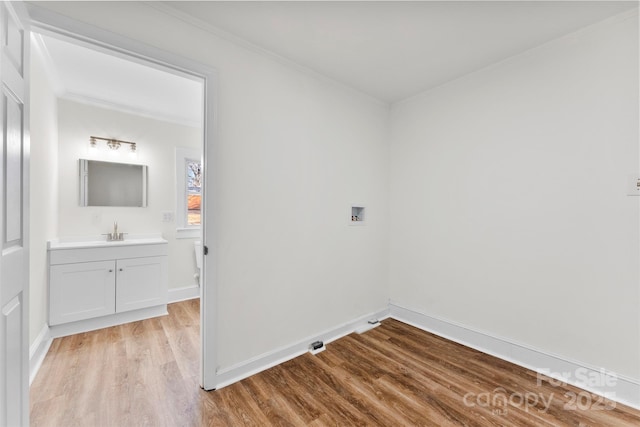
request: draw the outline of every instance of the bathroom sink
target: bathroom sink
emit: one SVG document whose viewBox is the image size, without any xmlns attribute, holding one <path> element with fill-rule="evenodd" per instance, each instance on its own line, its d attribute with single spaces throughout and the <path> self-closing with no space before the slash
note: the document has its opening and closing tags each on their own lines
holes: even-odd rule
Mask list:
<svg viewBox="0 0 640 427">
<path fill-rule="evenodd" d="M 162 244 L 168 242 L 158 234 L 150 234 L 148 235 L 130 235 L 125 236 L 125 240 L 117 241 L 107 241 L 105 236 L 71 237 L 73 238 L 58 238 L 48 241 L 48 249 L 67 249 L 100 247 L 123 246 L 150 244 Z"/>
</svg>

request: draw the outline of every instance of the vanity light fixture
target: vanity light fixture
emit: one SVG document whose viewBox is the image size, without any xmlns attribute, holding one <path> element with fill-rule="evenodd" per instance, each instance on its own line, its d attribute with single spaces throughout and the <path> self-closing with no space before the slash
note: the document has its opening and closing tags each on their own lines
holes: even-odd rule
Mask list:
<svg viewBox="0 0 640 427">
<path fill-rule="evenodd" d="M 90 136 L 90 148 L 95 149 L 97 148 L 97 140 L 106 141 L 106 144 L 110 150 L 118 150 L 122 144 L 128 144 L 130 149 L 130 153 L 136 153 L 136 143 L 127 141 L 119 140 L 111 138 L 107 138 L 92 136 Z"/>
</svg>

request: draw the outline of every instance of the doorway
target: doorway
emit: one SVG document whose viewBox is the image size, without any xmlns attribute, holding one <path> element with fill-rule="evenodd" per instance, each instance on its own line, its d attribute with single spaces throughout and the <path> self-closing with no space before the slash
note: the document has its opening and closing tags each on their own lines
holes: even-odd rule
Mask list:
<svg viewBox="0 0 640 427">
<path fill-rule="evenodd" d="M 207 277 L 207 270 L 213 271 L 214 259 L 211 255 L 212 245 L 206 243 L 213 241 L 213 224 L 206 222 L 206 211 L 212 204 L 212 193 L 209 189 L 211 179 L 207 173 L 207 147 L 212 147 L 214 115 L 212 103 L 215 81 L 215 72 L 210 68 L 151 47 L 141 46 L 133 41 L 70 21 L 58 22 L 56 16 L 43 12 L 32 18 L 33 32 L 42 36 L 69 43 L 123 60 L 199 83 L 201 90 L 200 110 L 201 114 L 200 143 L 202 183 L 201 226 L 198 235 L 205 249 L 205 254 L 209 250 L 209 255 L 201 266 L 199 295 L 201 300 L 200 321 L 200 385 L 207 390 L 215 388 L 214 316 L 213 300 L 210 296 L 215 290 L 213 279 Z M 162 219 L 166 222 L 175 221 L 177 216 L 171 209 L 162 208 Z M 73 110 L 72 101 L 63 101 L 65 107 Z M 195 265 L 195 255 L 191 241 L 190 253 Z M 92 221 L 99 222 L 104 219 L 97 215 L 92 217 Z M 186 218 L 193 217 L 187 213 Z M 173 169 L 169 174 L 174 175 Z"/>
</svg>

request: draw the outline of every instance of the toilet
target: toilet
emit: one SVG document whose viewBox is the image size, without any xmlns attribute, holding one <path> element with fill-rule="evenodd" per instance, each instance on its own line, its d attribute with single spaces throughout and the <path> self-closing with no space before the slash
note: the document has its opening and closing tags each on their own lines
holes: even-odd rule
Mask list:
<svg viewBox="0 0 640 427">
<path fill-rule="evenodd" d="M 194 244 L 194 249 L 196 261 L 197 271 L 195 275 L 193 276 L 197 279 L 198 285 L 199 286 L 201 286 L 201 274 L 203 254 L 202 249 L 202 242 L 200 241 L 195 241 Z"/>
</svg>

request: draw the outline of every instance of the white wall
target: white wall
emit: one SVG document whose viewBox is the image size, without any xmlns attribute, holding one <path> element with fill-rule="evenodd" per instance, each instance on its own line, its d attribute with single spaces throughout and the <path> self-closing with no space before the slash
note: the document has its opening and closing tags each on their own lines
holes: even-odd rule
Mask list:
<svg viewBox="0 0 640 427">
<path fill-rule="evenodd" d="M 626 175 L 638 172 L 638 18 L 635 14 L 592 27 L 472 74 L 393 107 L 391 150 L 391 300 L 402 306 L 575 361 L 607 369 L 635 379 L 640 379 L 639 305 L 639 221 L 638 198 L 626 197 Z"/>
<path fill-rule="evenodd" d="M 58 191 L 57 163 L 58 149 L 57 102 L 51 85 L 48 81 L 44 63 L 36 46 L 31 49 L 31 84 L 30 137 L 31 141 L 30 194 L 30 320 L 29 328 L 30 344 L 32 344 L 47 322 L 48 305 L 47 292 L 47 241 L 57 236 L 58 203 L 57 199 Z"/>
<path fill-rule="evenodd" d="M 206 217 L 217 227 L 218 321 L 219 325 L 218 362 L 221 368 L 226 368 L 386 307 L 387 303 L 388 253 L 387 200 L 388 170 L 386 131 L 388 110 L 386 106 L 221 39 L 143 4 L 141 3 L 46 3 L 42 5 L 79 20 L 195 60 L 215 68 L 219 74 L 217 144 L 211 156 L 210 170 L 213 175 L 216 209 Z M 367 206 L 368 225 L 360 227 L 347 226 L 352 201 Z"/>
<path fill-rule="evenodd" d="M 59 237 L 92 236 L 110 232 L 116 220 L 120 231 L 134 234 L 161 233 L 168 242 L 169 258 L 169 289 L 197 285 L 194 276 L 196 269 L 193 239 L 176 239 L 176 222 L 163 222 L 163 211 L 176 212 L 176 184 L 175 147 L 202 148 L 202 129 L 157 120 L 117 111 L 60 99 L 58 103 L 59 125 Z M 148 166 L 148 204 L 147 208 L 125 207 L 79 207 L 79 194 L 78 162 L 80 158 L 143 164 Z M 131 159 L 126 152 L 120 157 L 110 157 L 109 153 L 93 154 L 89 152 L 89 139 L 91 135 L 136 142 L 138 150 L 137 159 Z M 104 142 L 99 143 L 104 149 Z"/>
<path fill-rule="evenodd" d="M 77 2 L 42 4 L 68 16 L 215 67 L 219 74 L 217 142 L 211 157 L 217 208 L 206 217 L 216 225 L 219 341 L 218 367 L 226 368 L 386 306 L 388 295 L 398 304 L 563 357 L 639 379 L 638 304 L 639 214 L 637 198 L 626 197 L 626 174 L 638 171 L 638 69 L 637 18 L 594 27 L 528 52 L 392 107 L 391 170 L 388 174 L 387 107 L 238 46 L 140 3 Z M 348 207 L 353 201 L 367 206 L 367 227 L 347 227 Z"/>
</svg>

